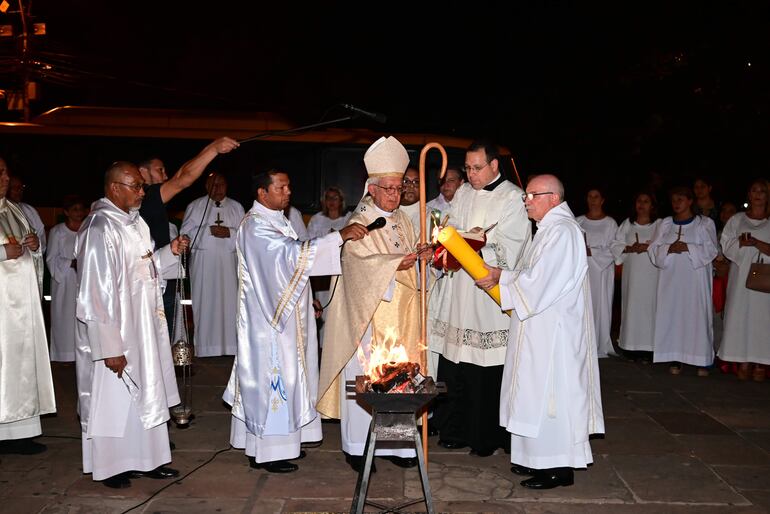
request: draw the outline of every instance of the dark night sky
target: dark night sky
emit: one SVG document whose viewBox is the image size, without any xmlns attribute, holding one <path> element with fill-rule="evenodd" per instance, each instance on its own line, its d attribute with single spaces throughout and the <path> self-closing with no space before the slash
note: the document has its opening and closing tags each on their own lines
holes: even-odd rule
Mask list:
<svg viewBox="0 0 770 514">
<path fill-rule="evenodd" d="M 673 180 L 699 173 L 711 174 L 723 190 L 743 191 L 747 177 L 766 173 L 770 162 L 764 150 L 770 133 L 770 50 L 767 37 L 768 2 L 515 2 L 504 10 L 482 2 L 456 2 L 391 4 L 360 2 L 351 6 L 324 2 L 309 4 L 286 2 L 277 7 L 264 2 L 114 2 L 34 0 L 31 14 L 47 24 L 48 35 L 35 42 L 35 51 L 43 51 L 71 76 L 71 86 L 43 82 L 44 99 L 33 106 L 37 112 L 62 104 L 276 111 L 302 124 L 317 122 L 335 103 L 345 102 L 388 115 L 387 131 L 409 130 L 489 137 L 511 150 L 525 174 L 546 170 L 615 188 L 653 169 Z M 0 85 L 13 78 L 0 73 Z M 5 43 L 0 49 L 7 54 L 13 47 Z"/>
</svg>

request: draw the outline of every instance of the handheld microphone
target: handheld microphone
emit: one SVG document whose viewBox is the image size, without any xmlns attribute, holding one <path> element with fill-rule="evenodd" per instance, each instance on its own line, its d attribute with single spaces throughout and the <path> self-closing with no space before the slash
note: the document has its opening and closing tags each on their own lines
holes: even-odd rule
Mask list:
<svg viewBox="0 0 770 514">
<path fill-rule="evenodd" d="M 386 224 L 386 219 L 383 217 L 379 217 L 376 219 L 368 225 L 366 227 L 367 230 L 370 231 L 384 227 Z"/>
<path fill-rule="evenodd" d="M 342 107 L 360 116 L 364 116 L 372 119 L 380 123 L 385 123 L 387 119 L 387 116 L 381 113 L 369 112 L 362 109 L 356 107 L 350 104 L 341 104 Z"/>
</svg>

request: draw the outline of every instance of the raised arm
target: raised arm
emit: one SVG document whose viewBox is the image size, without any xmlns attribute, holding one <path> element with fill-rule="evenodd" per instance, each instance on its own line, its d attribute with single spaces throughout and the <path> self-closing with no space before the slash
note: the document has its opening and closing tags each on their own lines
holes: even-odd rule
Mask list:
<svg viewBox="0 0 770 514">
<path fill-rule="evenodd" d="M 219 154 L 228 153 L 239 146 L 238 142 L 228 137 L 223 137 L 215 140 L 209 144 L 195 157 L 187 162 L 167 181 L 162 184 L 160 190 L 162 200 L 164 204 L 169 202 L 175 196 L 184 189 L 190 186 L 199 178 L 206 168 Z"/>
</svg>

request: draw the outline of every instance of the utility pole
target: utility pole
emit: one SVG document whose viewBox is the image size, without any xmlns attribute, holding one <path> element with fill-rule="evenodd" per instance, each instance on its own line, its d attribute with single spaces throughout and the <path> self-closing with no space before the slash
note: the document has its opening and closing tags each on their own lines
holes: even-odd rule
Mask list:
<svg viewBox="0 0 770 514">
<path fill-rule="evenodd" d="M 27 62 L 29 46 L 29 35 L 27 27 L 27 21 L 22 0 L 18 0 L 19 8 L 19 12 L 22 24 L 22 48 L 20 64 L 22 69 L 22 77 L 23 121 L 28 122 L 30 121 L 29 92 L 29 67 Z"/>
</svg>

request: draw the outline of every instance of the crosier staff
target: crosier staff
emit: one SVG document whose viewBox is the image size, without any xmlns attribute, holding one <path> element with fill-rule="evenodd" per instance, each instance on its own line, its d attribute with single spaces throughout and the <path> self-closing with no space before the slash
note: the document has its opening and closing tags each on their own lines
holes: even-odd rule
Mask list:
<svg viewBox="0 0 770 514">
<path fill-rule="evenodd" d="M 419 241 L 421 248 L 427 243 L 426 224 L 426 217 L 425 166 L 426 154 L 430 149 L 435 148 L 441 152 L 442 162 L 439 178 L 444 178 L 447 166 L 447 155 L 443 146 L 435 141 L 425 145 L 421 151 L 419 165 L 419 198 L 420 220 L 420 237 Z M 420 281 L 420 318 L 422 353 L 421 358 L 421 368 L 427 372 L 428 355 L 427 320 L 427 284 L 426 259 L 419 259 Z M 428 466 L 428 421 L 426 409 L 422 416 L 422 439 L 426 470 Z"/>
</svg>

